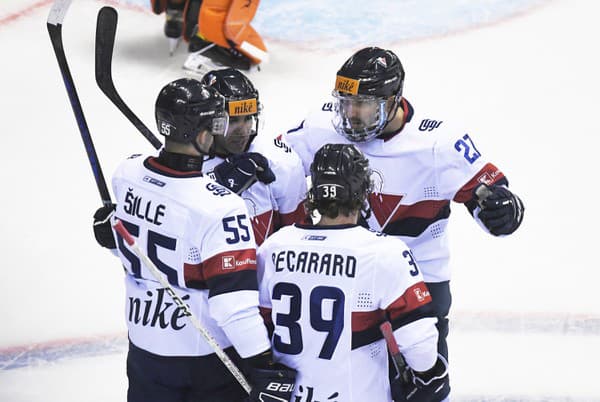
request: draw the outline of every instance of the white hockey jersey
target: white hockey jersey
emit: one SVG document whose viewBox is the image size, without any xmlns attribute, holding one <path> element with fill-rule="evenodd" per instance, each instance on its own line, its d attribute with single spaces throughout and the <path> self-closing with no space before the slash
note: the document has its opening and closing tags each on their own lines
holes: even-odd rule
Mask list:
<svg viewBox="0 0 600 402">
<path fill-rule="evenodd" d="M 181 172 L 170 169 L 158 163 L 156 158 L 134 155 L 120 165 L 113 177 L 112 183 L 117 205 L 115 214 L 136 239 L 140 247 L 159 269 L 203 325 L 214 337 L 223 349 L 233 345 L 242 357 L 255 355 L 271 347 L 258 307 L 255 243 L 247 210 L 242 199 L 198 172 Z M 130 341 L 144 350 L 163 356 L 200 356 L 214 353 L 212 349 L 175 304 L 152 274 L 128 247 L 121 237 L 116 235 L 119 256 L 126 271 L 126 305 L 125 314 Z"/>
<path fill-rule="evenodd" d="M 256 152 L 261 154 L 269 160 L 269 165 L 277 179 L 268 185 L 260 182 L 254 184 L 240 195 L 246 203 L 252 219 L 252 224 L 257 245 L 261 244 L 268 236 L 280 227 L 303 221 L 306 216 L 303 203 L 306 196 L 307 189 L 301 161 L 296 153 L 286 144 L 278 139 L 259 135 L 255 137 L 247 152 Z M 215 157 L 204 162 L 203 171 L 208 173 L 224 160 L 219 157 Z"/>
<path fill-rule="evenodd" d="M 299 371 L 292 401 L 303 402 L 329 401 L 338 402 L 391 401 L 386 345 L 379 330 L 379 324 L 389 318 L 392 323 L 400 347 L 410 366 L 421 371 L 432 367 L 437 357 L 437 332 L 430 303 L 431 297 L 408 247 L 400 240 L 377 233 L 356 225 L 322 226 L 306 226 L 295 224 L 281 229 L 266 240 L 259 249 L 257 257 L 261 311 L 267 322 L 271 321 L 274 326 L 272 341 L 275 359 Z"/>
<path fill-rule="evenodd" d="M 417 114 L 406 100 L 402 99 L 401 105 L 405 116 L 405 124 L 399 132 L 382 139 L 378 139 L 365 143 L 355 143 L 369 160 L 373 173 L 374 190 L 369 199 L 372 211 L 368 224 L 372 229 L 400 237 L 412 250 L 421 268 L 426 282 L 442 282 L 450 279 L 448 243 L 446 229 L 452 200 L 466 204 L 471 212 L 477 209 L 472 190 L 480 183 L 493 184 L 507 184 L 504 174 L 484 158 L 475 145 L 470 132 L 436 116 Z M 318 111 L 312 114 L 298 127 L 289 131 L 282 137 L 300 156 L 307 176 L 314 155 L 321 146 L 328 143 L 351 143 L 346 138 L 336 133 L 331 122 L 333 111 L 333 103 L 325 103 Z"/>
</svg>

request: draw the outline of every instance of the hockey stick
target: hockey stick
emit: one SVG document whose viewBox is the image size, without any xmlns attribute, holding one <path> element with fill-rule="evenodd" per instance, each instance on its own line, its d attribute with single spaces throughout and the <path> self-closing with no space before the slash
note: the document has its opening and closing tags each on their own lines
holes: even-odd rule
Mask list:
<svg viewBox="0 0 600 402">
<path fill-rule="evenodd" d="M 91 167 L 93 172 L 97 187 L 101 197 L 103 205 L 107 206 L 112 204 L 111 198 L 102 171 L 81 105 L 65 55 L 62 38 L 62 24 L 72 0 L 55 0 L 48 15 L 47 23 L 47 27 L 54 51 L 68 96 L 73 110 Z"/>
<path fill-rule="evenodd" d="M 156 149 L 162 148 L 162 143 L 138 117 L 133 112 L 124 102 L 115 88 L 112 76 L 112 59 L 115 40 L 118 17 L 117 11 L 113 7 L 105 6 L 98 12 L 96 31 L 95 54 L 95 75 L 97 84 L 102 91 L 125 116 L 152 145 Z"/>
<path fill-rule="evenodd" d="M 201 334 L 227 368 L 232 374 L 248 394 L 250 395 L 251 387 L 246 378 L 228 356 L 221 348 L 209 332 L 205 329 L 182 299 L 177 295 L 172 287 L 165 279 L 162 274 L 152 261 L 141 251 L 135 240 L 127 230 L 121 221 L 117 220 L 113 226 L 137 256 L 146 266 L 152 274 L 166 290 L 176 304 L 184 313 L 189 319 L 193 325 Z"/>
<path fill-rule="evenodd" d="M 399 379 L 401 377 L 404 382 L 410 382 L 410 379 L 408 377 L 407 365 L 400 351 L 396 340 L 393 334 L 393 330 L 390 322 L 385 320 L 380 326 L 380 330 L 384 337 L 389 352 L 392 358 L 397 374 L 396 379 Z"/>
</svg>

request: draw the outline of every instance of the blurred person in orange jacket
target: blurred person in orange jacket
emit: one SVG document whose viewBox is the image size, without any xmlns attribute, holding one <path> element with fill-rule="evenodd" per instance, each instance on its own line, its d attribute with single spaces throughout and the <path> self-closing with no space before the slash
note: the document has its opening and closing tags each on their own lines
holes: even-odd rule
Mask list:
<svg viewBox="0 0 600 402">
<path fill-rule="evenodd" d="M 157 14 L 166 13 L 166 21 L 164 29 L 165 34 L 171 41 L 171 52 L 173 52 L 179 38 L 183 37 L 189 44 L 189 51 L 196 56 L 200 55 L 211 62 L 210 68 L 225 66 L 243 70 L 248 70 L 266 60 L 268 56 L 266 47 L 261 37 L 250 24 L 256 13 L 260 0 L 151 0 L 153 13 Z"/>
</svg>

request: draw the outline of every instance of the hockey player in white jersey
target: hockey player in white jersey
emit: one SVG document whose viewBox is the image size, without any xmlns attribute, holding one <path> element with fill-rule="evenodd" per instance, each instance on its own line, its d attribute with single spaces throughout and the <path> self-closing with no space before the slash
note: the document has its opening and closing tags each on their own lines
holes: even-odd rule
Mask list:
<svg viewBox="0 0 600 402">
<path fill-rule="evenodd" d="M 318 210 L 322 218 L 317 225 L 299 224 L 283 228 L 265 241 L 258 251 L 258 270 L 261 311 L 274 327 L 272 340 L 275 359 L 297 370 L 297 379 L 292 402 L 338 402 L 391 401 L 386 346 L 378 326 L 385 320 L 391 321 L 395 337 L 405 359 L 410 367 L 411 381 L 404 385 L 411 388 L 413 396 L 420 394 L 414 384 L 430 382 L 440 385 L 447 371 L 445 360 L 438 354 L 436 320 L 428 289 L 408 247 L 401 240 L 364 228 L 357 224 L 360 211 L 368 212 L 367 198 L 371 188 L 369 163 L 355 145 L 327 144 L 318 151 L 311 166 L 312 185 L 307 202 L 310 211 Z"/>
<path fill-rule="evenodd" d="M 225 100 L 216 90 L 191 79 L 179 79 L 161 89 L 156 102 L 156 119 L 159 130 L 166 138 L 165 147 L 157 157 L 135 155 L 124 161 L 115 172 L 112 182 L 116 203 L 115 215 L 124 225 L 203 325 L 236 364 L 247 370 L 253 389 L 250 401 L 259 401 L 258 396 L 273 379 L 293 385 L 293 371 L 272 364 L 269 338 L 258 308 L 256 265 L 256 248 L 247 209 L 240 198 L 201 173 L 203 158 L 207 155 L 215 137 L 226 135 L 228 116 L 225 110 Z M 111 207 L 104 207 L 96 212 L 94 230 L 99 243 L 108 248 L 116 248 L 125 270 L 126 302 L 125 315 L 130 343 L 127 361 L 127 374 L 129 379 L 128 402 L 196 401 L 215 402 L 246 401 L 246 393 L 216 356 L 213 350 L 146 267 L 128 247 L 119 235 L 115 243 L 110 227 Z M 289 392 L 271 392 L 277 397 L 289 398 Z"/>
<path fill-rule="evenodd" d="M 447 357 L 448 314 L 451 302 L 448 240 L 446 230 L 452 201 L 463 204 L 483 229 L 495 236 L 509 235 L 519 227 L 523 218 L 524 207 L 520 199 L 508 189 L 508 182 L 504 174 L 494 165 L 488 161 L 475 145 L 472 132 L 437 114 L 414 107 L 402 95 L 405 74 L 399 58 L 392 51 L 372 47 L 359 50 L 345 62 L 337 73 L 333 94 L 334 100 L 325 104 L 284 136 L 285 141 L 300 155 L 307 175 L 314 154 L 325 143 L 355 143 L 369 160 L 373 172 L 374 190 L 369 199 L 372 214 L 367 222 L 370 228 L 403 239 L 412 250 L 431 293 L 439 320 L 440 352 Z M 448 395 L 450 388 L 448 379 L 441 397 Z"/>
<path fill-rule="evenodd" d="M 258 92 L 250 80 L 238 70 L 229 68 L 210 71 L 202 78 L 201 82 L 218 90 L 226 99 L 226 109 L 229 115 L 229 128 L 226 136 L 216 137 L 212 157 L 204 163 L 203 171 L 208 172 L 220 183 L 238 194 L 245 200 L 251 216 L 256 241 L 259 245 L 272 233 L 280 227 L 305 220 L 306 215 L 303 205 L 307 189 L 302 170 L 302 163 L 296 153 L 288 146 L 279 140 L 269 136 L 258 135 L 261 106 Z"/>
</svg>

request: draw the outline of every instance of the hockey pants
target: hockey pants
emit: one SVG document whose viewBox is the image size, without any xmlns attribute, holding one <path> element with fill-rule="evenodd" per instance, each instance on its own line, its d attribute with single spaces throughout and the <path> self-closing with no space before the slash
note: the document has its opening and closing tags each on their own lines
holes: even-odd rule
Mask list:
<svg viewBox="0 0 600 402">
<path fill-rule="evenodd" d="M 127 400 L 133 402 L 242 402 L 247 395 L 243 389 L 234 378 L 215 354 L 197 357 L 166 357 L 153 354 L 137 347 L 130 342 L 127 360 L 127 373 L 129 384 Z M 236 365 L 240 366 L 240 358 L 232 347 L 225 350 Z"/>
</svg>

